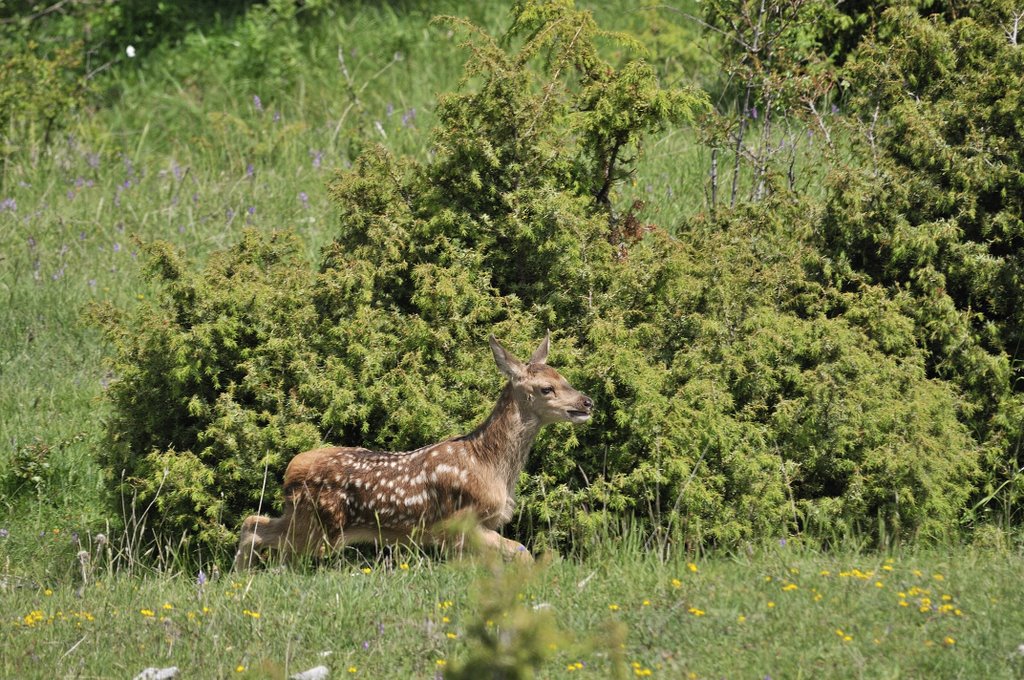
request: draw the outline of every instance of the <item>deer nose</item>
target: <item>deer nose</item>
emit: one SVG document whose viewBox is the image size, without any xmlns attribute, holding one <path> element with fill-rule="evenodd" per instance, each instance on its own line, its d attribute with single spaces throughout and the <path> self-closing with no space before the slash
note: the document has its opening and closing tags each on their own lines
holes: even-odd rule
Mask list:
<svg viewBox="0 0 1024 680">
<path fill-rule="evenodd" d="M 593 400 L 587 396 L 585 394 L 582 399 L 582 405 L 587 411 L 591 410 L 594 404 Z"/>
</svg>

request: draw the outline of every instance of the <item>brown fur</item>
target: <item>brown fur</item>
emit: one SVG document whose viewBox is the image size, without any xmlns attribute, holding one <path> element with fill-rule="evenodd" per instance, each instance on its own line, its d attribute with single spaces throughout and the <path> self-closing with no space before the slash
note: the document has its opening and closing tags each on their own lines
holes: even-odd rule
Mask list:
<svg viewBox="0 0 1024 680">
<path fill-rule="evenodd" d="M 515 485 L 541 426 L 558 421 L 586 422 L 593 406 L 591 399 L 572 388 L 559 373 L 545 364 L 550 340 L 546 337 L 526 365 L 511 355 L 492 336 L 489 341 L 498 367 L 509 379 L 489 417 L 470 434 L 402 453 L 377 452 L 362 448 L 335 447 L 316 449 L 296 455 L 289 464 L 284 478 L 285 506 L 281 519 L 250 515 L 243 523 L 234 568 L 248 568 L 256 554 L 268 547 L 288 556 L 359 542 L 395 543 L 415 540 L 427 545 L 442 542 L 446 535 L 445 524 L 464 518 L 473 523 L 472 535 L 480 543 L 517 559 L 533 559 L 522 545 L 496 533 L 513 515 Z"/>
</svg>

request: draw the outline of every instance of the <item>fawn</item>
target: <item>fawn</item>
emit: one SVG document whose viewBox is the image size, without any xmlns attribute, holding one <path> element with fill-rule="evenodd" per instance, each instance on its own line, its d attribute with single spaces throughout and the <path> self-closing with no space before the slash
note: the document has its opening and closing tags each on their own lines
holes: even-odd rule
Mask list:
<svg viewBox="0 0 1024 680">
<path fill-rule="evenodd" d="M 415 540 L 427 545 L 442 543 L 448 534 L 445 526 L 468 521 L 471 541 L 498 551 L 507 558 L 529 561 L 533 558 L 521 543 L 502 537 L 497 530 L 513 516 L 515 486 L 540 427 L 555 422 L 585 423 L 590 418 L 594 401 L 571 386 L 557 371 L 545 364 L 550 345 L 550 332 L 524 364 L 490 335 L 489 342 L 496 364 L 508 381 L 489 417 L 469 434 L 398 454 L 345 447 L 320 448 L 295 455 L 287 467 L 284 480 L 285 505 L 282 518 L 253 515 L 244 520 L 233 567 L 245 570 L 263 548 L 273 548 L 286 557 L 359 542 L 396 543 Z"/>
</svg>

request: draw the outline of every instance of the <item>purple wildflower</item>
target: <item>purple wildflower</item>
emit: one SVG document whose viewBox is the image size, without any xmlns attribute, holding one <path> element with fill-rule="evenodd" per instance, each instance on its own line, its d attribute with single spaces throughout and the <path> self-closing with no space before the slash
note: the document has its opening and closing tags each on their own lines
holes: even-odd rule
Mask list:
<svg viewBox="0 0 1024 680">
<path fill-rule="evenodd" d="M 298 195 L 303 207 L 308 207 L 309 201 L 308 194 L 304 191 L 300 191 Z"/>
<path fill-rule="evenodd" d="M 362 643 L 362 647 L 364 650 L 368 650 L 370 647 L 370 643 L 369 641 L 365 641 Z"/>
<path fill-rule="evenodd" d="M 253 106 L 257 112 L 263 112 L 263 106 L 259 95 L 253 95 Z"/>
<path fill-rule="evenodd" d="M 273 123 L 274 121 L 276 123 L 280 121 L 281 117 L 281 115 L 279 111 L 275 111 L 273 115 Z"/>
<path fill-rule="evenodd" d="M 100 157 L 98 153 L 88 153 L 86 156 L 86 161 L 89 167 L 94 170 L 99 168 L 100 162 Z"/>
<path fill-rule="evenodd" d="M 226 217 L 229 222 L 234 218 L 235 214 L 234 210 L 231 208 L 227 208 L 226 213 Z"/>
<path fill-rule="evenodd" d="M 75 192 L 70 189 L 66 191 L 66 196 L 68 200 L 71 200 L 75 198 Z"/>
<path fill-rule="evenodd" d="M 120 252 L 121 248 L 121 246 L 119 242 L 115 242 L 113 245 L 113 251 L 116 252 Z"/>
<path fill-rule="evenodd" d="M 207 577 L 204 571 L 200 569 L 197 576 L 196 582 L 198 587 L 202 588 L 207 582 Z"/>
<path fill-rule="evenodd" d="M 247 211 L 248 215 L 251 216 L 255 215 L 256 210 L 256 206 L 248 206 Z"/>
<path fill-rule="evenodd" d="M 176 161 L 172 161 L 172 172 L 176 180 L 180 181 L 184 177 L 184 172 L 180 166 Z"/>
<path fill-rule="evenodd" d="M 9 211 L 14 212 L 17 208 L 17 204 L 15 198 L 7 198 L 0 202 L 0 212 Z"/>
<path fill-rule="evenodd" d="M 390 117 L 394 112 L 394 106 L 391 102 L 386 105 L 386 111 L 385 109 L 386 116 Z"/>
<path fill-rule="evenodd" d="M 27 240 L 27 245 L 28 245 L 30 249 L 34 249 L 36 246 L 36 241 L 33 236 L 29 236 Z"/>
<path fill-rule="evenodd" d="M 755 107 L 751 107 L 750 112 L 750 114 L 751 118 L 756 120 L 758 117 L 758 110 L 756 106 Z"/>
<path fill-rule="evenodd" d="M 81 231 L 79 235 L 79 240 L 82 241 L 86 240 L 87 237 L 87 233 L 85 231 Z"/>
<path fill-rule="evenodd" d="M 253 179 L 255 176 L 255 171 L 253 163 L 247 163 L 246 170 L 246 177 L 249 179 Z"/>
<path fill-rule="evenodd" d="M 9 535 L 9 530 L 5 528 L 0 528 L 0 538 L 7 538 Z"/>
<path fill-rule="evenodd" d="M 311 150 L 310 154 L 312 158 L 312 167 L 315 169 L 319 169 L 321 166 L 324 153 L 323 151 Z"/>
<path fill-rule="evenodd" d="M 408 127 L 415 121 L 416 115 L 416 109 L 413 107 L 406 111 L 403 115 L 401 121 L 403 126 Z"/>
</svg>

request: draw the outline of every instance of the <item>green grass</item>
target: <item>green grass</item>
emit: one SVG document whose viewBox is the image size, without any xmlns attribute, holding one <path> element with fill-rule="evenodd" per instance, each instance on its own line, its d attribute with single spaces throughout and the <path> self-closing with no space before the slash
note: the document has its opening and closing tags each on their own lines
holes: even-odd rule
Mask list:
<svg viewBox="0 0 1024 680">
<path fill-rule="evenodd" d="M 0 619 L 0 675 L 7 677 L 131 677 L 147 666 L 178 666 L 186 677 L 283 677 L 324 663 L 335 677 L 429 677 L 479 648 L 473 625 L 500 630 L 504 617 L 480 622 L 480 601 L 504 592 L 513 604 L 504 613 L 533 620 L 550 613 L 562 634 L 543 636 L 541 677 L 612 677 L 618 663 L 627 676 L 765 678 L 1020 677 L 1024 660 L 1016 651 L 1024 621 L 1018 588 L 1021 558 L 963 550 L 875 556 L 821 553 L 791 544 L 744 557 L 722 556 L 691 563 L 681 559 L 661 562 L 629 538 L 582 561 L 557 559 L 523 577 L 464 561 L 439 562 L 414 555 L 326 569 L 228 574 L 199 587 L 195 574 L 131 577 L 108 573 L 96 559 L 88 584 L 15 582 L 4 587 L 4 612 Z M 625 625 L 621 641 L 608 631 L 614 621 Z M 49 533 L 45 541 L 67 540 Z"/>
</svg>

